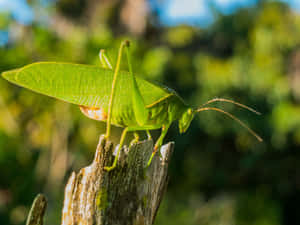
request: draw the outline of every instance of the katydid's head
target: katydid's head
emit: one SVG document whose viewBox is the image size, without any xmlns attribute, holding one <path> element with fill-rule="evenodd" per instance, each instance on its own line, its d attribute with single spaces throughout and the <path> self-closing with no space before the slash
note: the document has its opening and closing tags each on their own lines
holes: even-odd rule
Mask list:
<svg viewBox="0 0 300 225">
<path fill-rule="evenodd" d="M 185 111 L 184 111 L 180 119 L 179 120 L 179 132 L 182 133 L 187 132 L 185 131 L 189 128 L 190 124 L 194 117 L 196 112 L 194 109 L 190 108 L 189 108 Z"/>
</svg>

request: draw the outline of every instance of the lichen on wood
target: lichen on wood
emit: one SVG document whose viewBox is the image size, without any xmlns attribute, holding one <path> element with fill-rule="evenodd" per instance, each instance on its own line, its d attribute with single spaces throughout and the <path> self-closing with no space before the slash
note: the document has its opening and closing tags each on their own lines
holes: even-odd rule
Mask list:
<svg viewBox="0 0 300 225">
<path fill-rule="evenodd" d="M 65 195 L 62 219 L 62 225 L 96 225 L 148 225 L 153 224 L 155 217 L 167 184 L 167 171 L 169 162 L 173 149 L 173 143 L 168 143 L 161 148 L 161 154 L 156 154 L 150 166 L 146 168 L 147 161 L 148 161 L 153 149 L 153 144 L 152 140 L 148 140 L 123 148 L 121 152 L 117 167 L 108 173 L 103 167 L 113 164 L 113 144 L 101 136 L 99 142 L 92 164 L 80 170 L 77 174 L 73 172 L 65 189 Z"/>
</svg>

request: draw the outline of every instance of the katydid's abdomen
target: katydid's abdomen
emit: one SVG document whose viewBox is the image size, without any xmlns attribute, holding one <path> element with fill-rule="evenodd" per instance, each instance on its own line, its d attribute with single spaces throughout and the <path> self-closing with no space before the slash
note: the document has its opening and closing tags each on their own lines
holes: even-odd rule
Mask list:
<svg viewBox="0 0 300 225">
<path fill-rule="evenodd" d="M 109 98 L 111 93 L 113 77 L 113 71 L 97 66 L 84 65 L 67 63 L 45 62 L 40 63 L 34 63 L 19 69 L 10 71 L 3 73 L 3 77 L 9 81 L 18 85 L 29 89 L 33 91 L 75 104 L 80 106 L 82 112 L 91 119 L 106 121 L 107 117 Z M 134 115 L 130 93 L 132 86 L 129 73 L 124 71 L 120 71 L 118 83 L 116 90 L 116 96 L 114 100 L 114 110 L 112 113 L 112 124 L 121 127 L 128 127 L 129 130 L 147 130 L 160 128 L 164 124 L 170 120 L 178 119 L 179 115 L 187 108 L 179 96 L 173 91 L 164 87 L 157 85 L 137 77 L 136 78 L 137 83 L 142 96 L 149 111 L 146 123 L 142 127 L 137 123 Z"/>
</svg>

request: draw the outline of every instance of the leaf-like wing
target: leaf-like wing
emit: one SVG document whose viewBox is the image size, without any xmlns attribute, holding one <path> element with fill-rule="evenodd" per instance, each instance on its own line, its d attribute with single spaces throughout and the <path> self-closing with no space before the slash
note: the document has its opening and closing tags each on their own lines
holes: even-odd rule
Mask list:
<svg viewBox="0 0 300 225">
<path fill-rule="evenodd" d="M 103 67 L 78 64 L 49 62 L 43 62 L 39 63 L 34 63 L 24 67 L 2 73 L 2 76 L 9 81 L 13 83 L 39 93 L 59 99 L 68 102 L 79 105 L 102 108 L 106 111 L 108 104 L 111 91 L 113 76 L 113 70 L 101 68 Z M 115 103 L 114 101 L 116 111 L 131 108 L 132 106 L 130 93 L 131 93 L 132 84 L 130 78 L 130 74 L 121 70 L 117 84 Z M 147 81 L 141 78 L 137 77 L 137 83 L 144 99 L 146 105 L 150 105 L 174 93 L 167 89 Z"/>
</svg>

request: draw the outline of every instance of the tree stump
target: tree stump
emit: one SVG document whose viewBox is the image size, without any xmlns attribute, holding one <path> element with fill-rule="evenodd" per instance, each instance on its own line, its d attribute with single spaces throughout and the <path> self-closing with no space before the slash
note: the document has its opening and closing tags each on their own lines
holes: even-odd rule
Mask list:
<svg viewBox="0 0 300 225">
<path fill-rule="evenodd" d="M 62 225 L 145 225 L 149 225 L 153 224 L 156 214 L 167 185 L 168 178 L 167 173 L 169 162 L 173 149 L 173 143 L 168 143 L 161 148 L 161 154 L 157 153 L 150 166 L 145 168 L 153 149 L 153 140 L 148 140 L 123 148 L 116 168 L 109 172 L 105 171 L 103 167 L 112 165 L 114 156 L 112 143 L 105 140 L 104 136 L 101 136 L 99 142 L 92 164 L 80 170 L 77 174 L 74 171 L 68 181 L 65 191 L 65 195 L 62 219 Z"/>
</svg>

